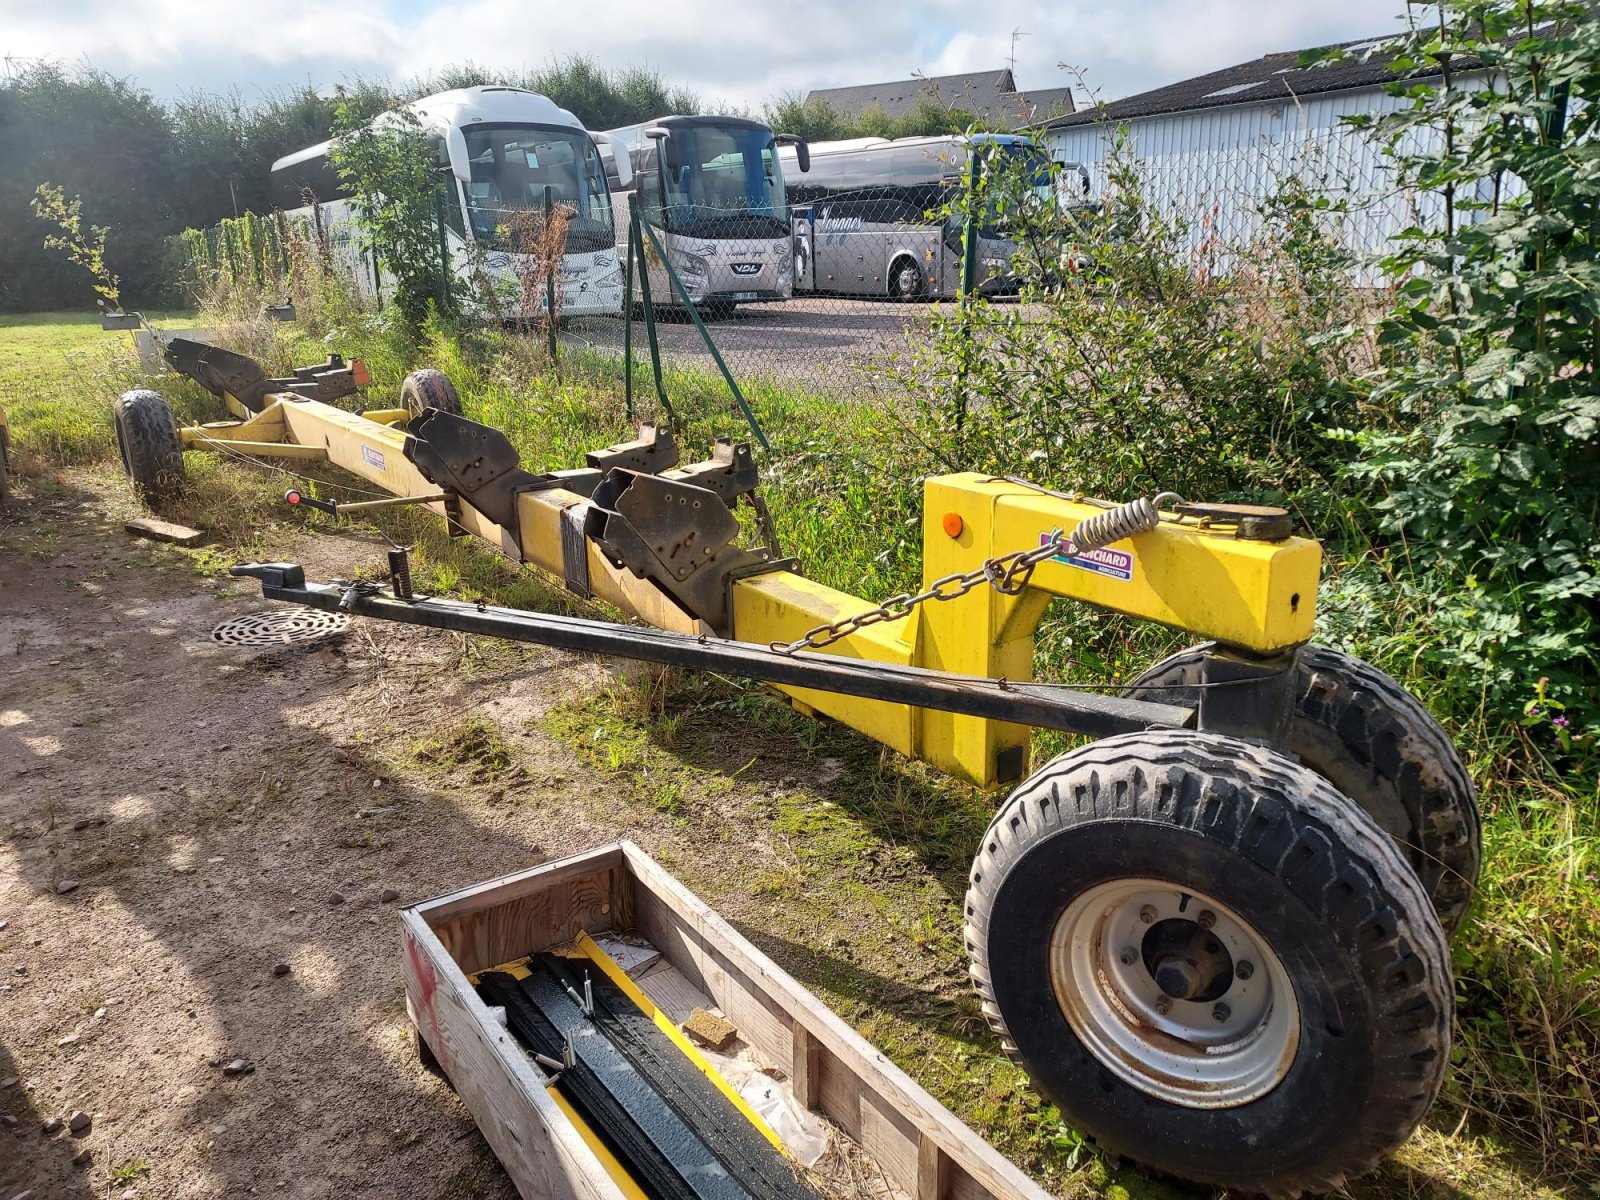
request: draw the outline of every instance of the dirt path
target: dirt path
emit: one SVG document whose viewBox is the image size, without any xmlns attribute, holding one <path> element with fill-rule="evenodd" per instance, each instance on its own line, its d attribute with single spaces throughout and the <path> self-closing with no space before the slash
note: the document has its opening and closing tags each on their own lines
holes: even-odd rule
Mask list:
<svg viewBox="0 0 1600 1200">
<path fill-rule="evenodd" d="M 461 1104 L 415 1064 L 404 1021 L 394 907 L 615 836 L 602 804 L 567 786 L 579 769 L 561 745 L 533 735 L 519 739 L 516 803 L 493 805 L 481 794 L 397 778 L 373 747 L 450 724 L 474 708 L 519 727 L 602 674 L 597 665 L 542 652 L 499 654 L 492 669 L 459 670 L 462 642 L 396 627 L 372 627 L 312 646 L 253 654 L 212 644 L 207 633 L 222 617 L 265 606 L 245 588 L 197 575 L 180 555 L 130 540 L 83 498 L 27 504 L 0 561 L 0 1034 L 0 1109 L 17 1121 L 0 1135 L 0 1197 L 31 1186 L 40 1197 L 101 1195 L 109 1171 L 149 1163 L 142 1189 L 171 1197 L 248 1194 L 425 1197 L 513 1195 Z M 42 1136 L 42 1122 L 81 1109 L 94 1117 L 88 1134 Z M 244 1056 L 254 1073 L 230 1078 L 218 1066 Z"/>
<path fill-rule="evenodd" d="M 825 992 L 904 1008 L 913 1030 L 948 1022 L 965 990 L 951 906 L 963 865 L 952 861 L 943 880 L 891 849 L 806 815 L 849 786 L 839 762 L 733 710 L 715 732 L 684 734 L 670 758 L 625 726 L 597 728 L 617 769 L 598 769 L 540 722 L 554 705 L 601 690 L 612 670 L 595 660 L 369 622 L 321 643 L 261 653 L 217 646 L 208 633 L 223 617 L 268 608 L 250 582 L 202 574 L 191 555 L 131 539 L 91 478 L 22 502 L 0 527 L 0 1082 L 0 1200 L 30 1188 L 44 1197 L 134 1196 L 509 1197 L 515 1195 L 460 1102 L 416 1063 L 403 1011 L 396 907 L 620 836 L 634 837 L 751 931 L 771 953 Z M 262 555 L 300 558 L 314 577 L 345 572 L 380 548 L 364 541 L 276 532 Z M 842 869 L 809 907 L 780 913 L 778 900 Z M 42 1133 L 45 1122 L 81 1110 L 93 1118 L 87 1133 Z M 949 933 L 907 955 L 902 931 L 919 923 Z M 466 728 L 503 740 L 490 748 L 450 745 L 450 731 Z M 850 887 L 867 906 L 864 931 L 849 929 Z M 909 879 L 896 900 L 882 895 L 885 878 Z M 238 1056 L 254 1071 L 233 1077 L 221 1069 Z"/>
</svg>

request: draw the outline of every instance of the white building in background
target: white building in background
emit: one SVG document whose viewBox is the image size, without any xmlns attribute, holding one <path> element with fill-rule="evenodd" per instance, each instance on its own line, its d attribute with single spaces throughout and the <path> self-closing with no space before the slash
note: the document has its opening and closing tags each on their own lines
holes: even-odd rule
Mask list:
<svg viewBox="0 0 1600 1200">
<path fill-rule="evenodd" d="M 1312 190 L 1348 202 L 1348 212 L 1328 218 L 1343 243 L 1360 255 L 1379 254 L 1396 232 L 1437 215 L 1438 197 L 1400 190 L 1384 157 L 1369 138 L 1341 122 L 1344 116 L 1392 112 L 1408 102 L 1388 94 L 1385 85 L 1400 77 L 1381 60 L 1299 67 L 1302 51 L 1283 52 L 1052 120 L 1044 124 L 1042 138 L 1055 162 L 1081 164 L 1087 172 L 1091 199 L 1099 197 L 1106 183 L 1106 162 L 1114 137 L 1126 136 L 1131 154 L 1139 161 L 1151 199 L 1163 209 L 1191 219 L 1191 237 L 1198 250 L 1211 235 L 1232 246 L 1248 243 L 1261 227 L 1261 209 L 1289 174 L 1298 175 Z M 1356 52 L 1377 42 L 1369 39 L 1343 44 Z"/>
</svg>

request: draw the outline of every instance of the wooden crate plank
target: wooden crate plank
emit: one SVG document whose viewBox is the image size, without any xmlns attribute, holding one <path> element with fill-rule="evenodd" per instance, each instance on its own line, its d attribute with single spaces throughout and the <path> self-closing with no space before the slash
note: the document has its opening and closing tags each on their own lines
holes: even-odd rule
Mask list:
<svg viewBox="0 0 1600 1200">
<path fill-rule="evenodd" d="M 131 534 L 153 540 L 185 547 L 193 547 L 198 545 L 207 537 L 204 531 L 151 517 L 144 517 L 125 522 L 125 530 Z"/>
<path fill-rule="evenodd" d="M 432 927 L 466 913 L 472 913 L 530 895 L 616 867 L 621 860 L 620 844 L 611 844 L 569 858 L 542 864 L 487 882 L 460 889 L 415 905 L 413 909 Z"/>
<path fill-rule="evenodd" d="M 820 1095 L 820 1076 L 824 1068 L 823 1057 L 827 1051 L 801 1025 L 793 1025 L 792 1030 L 793 1046 L 790 1073 L 791 1090 L 796 1100 L 803 1108 L 812 1109 L 818 1106 Z"/>
<path fill-rule="evenodd" d="M 402 912 L 407 1001 L 419 1030 L 524 1200 L 625 1200 L 621 1192 L 546 1091 L 544 1081 L 510 1033 L 495 1021 L 448 955 L 445 948 L 415 911 Z"/>
<path fill-rule="evenodd" d="M 924 1135 L 918 1141 L 917 1188 L 914 1200 L 945 1200 L 946 1159 L 935 1140 Z"/>
</svg>

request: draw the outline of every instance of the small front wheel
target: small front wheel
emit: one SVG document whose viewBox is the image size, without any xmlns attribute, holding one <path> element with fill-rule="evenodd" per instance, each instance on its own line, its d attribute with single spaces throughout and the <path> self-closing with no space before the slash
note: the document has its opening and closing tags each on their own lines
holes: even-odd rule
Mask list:
<svg viewBox="0 0 1600 1200">
<path fill-rule="evenodd" d="M 165 399 L 155 391 L 140 389 L 124 393 L 114 404 L 114 421 L 119 450 L 126 475 L 141 501 L 154 508 L 181 490 L 185 480 L 182 448 L 174 418 Z"/>
<path fill-rule="evenodd" d="M 419 416 L 424 410 L 433 409 L 457 416 L 464 415 L 460 398 L 448 376 L 436 369 L 424 368 L 412 372 L 405 377 L 401 390 L 401 402 L 412 418 Z"/>
<path fill-rule="evenodd" d="M 1398 1147 L 1420 1122 L 1440 1087 L 1449 1053 L 1453 989 L 1445 938 L 1426 894 L 1398 849 L 1360 808 L 1311 771 L 1254 743 L 1176 729 L 1112 737 L 1064 755 L 1024 782 L 1000 809 L 974 862 L 966 904 L 966 940 L 983 1009 L 1006 1049 L 1073 1124 L 1114 1152 L 1196 1183 L 1282 1196 L 1332 1189 Z"/>
</svg>

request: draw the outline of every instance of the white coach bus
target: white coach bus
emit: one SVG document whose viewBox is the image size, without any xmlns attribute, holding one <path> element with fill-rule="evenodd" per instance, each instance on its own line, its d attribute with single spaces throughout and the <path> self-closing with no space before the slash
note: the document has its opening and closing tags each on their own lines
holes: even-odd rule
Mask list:
<svg viewBox="0 0 1600 1200">
<path fill-rule="evenodd" d="M 795 135 L 777 134 L 761 122 L 724 116 L 665 116 L 643 124 L 608 131 L 611 147 L 602 146 L 614 204 L 618 252 L 625 260 L 630 214 L 635 205 L 654 231 L 696 308 L 710 315 L 728 315 L 739 303 L 787 300 L 793 292 L 792 235 L 785 180 L 778 153 L 781 144 L 800 172 L 807 170 L 810 157 L 805 142 Z M 681 307 L 680 299 L 646 240 L 653 303 Z"/>
<path fill-rule="evenodd" d="M 481 266 L 509 306 L 506 316 L 533 316 L 517 311 L 523 289 L 532 292 L 535 310 L 544 306 L 544 288 L 522 289 L 512 238 L 514 213 L 531 210 L 542 214 L 547 198 L 568 210 L 566 245 L 561 270 L 560 312 L 571 317 L 620 314 L 623 283 L 616 253 L 610 190 L 596 141 L 574 115 L 540 94 L 509 86 L 485 85 L 437 93 L 409 104 L 434 146 L 440 171 L 449 178 L 443 222 L 456 295 L 463 300 L 480 294 L 472 275 Z M 278 159 L 272 166 L 272 200 L 290 216 L 315 224 L 348 267 L 365 297 L 381 296 L 386 283 L 357 235 L 349 191 L 329 158 L 329 141 Z"/>
<path fill-rule="evenodd" d="M 971 154 L 992 155 L 997 166 L 1020 169 L 1037 197 L 1054 198 L 1052 164 L 1031 138 L 1019 135 L 979 133 L 895 139 L 863 138 L 810 146 L 810 172 L 790 189 L 794 227 L 794 291 L 899 299 L 954 297 L 958 293 L 963 252 L 961 223 L 940 218 L 940 210 L 966 186 Z M 986 219 L 978 227 L 977 267 L 980 290 L 992 294 L 1016 290 L 1009 266 L 1016 247 L 1006 237 L 998 219 Z"/>
</svg>

